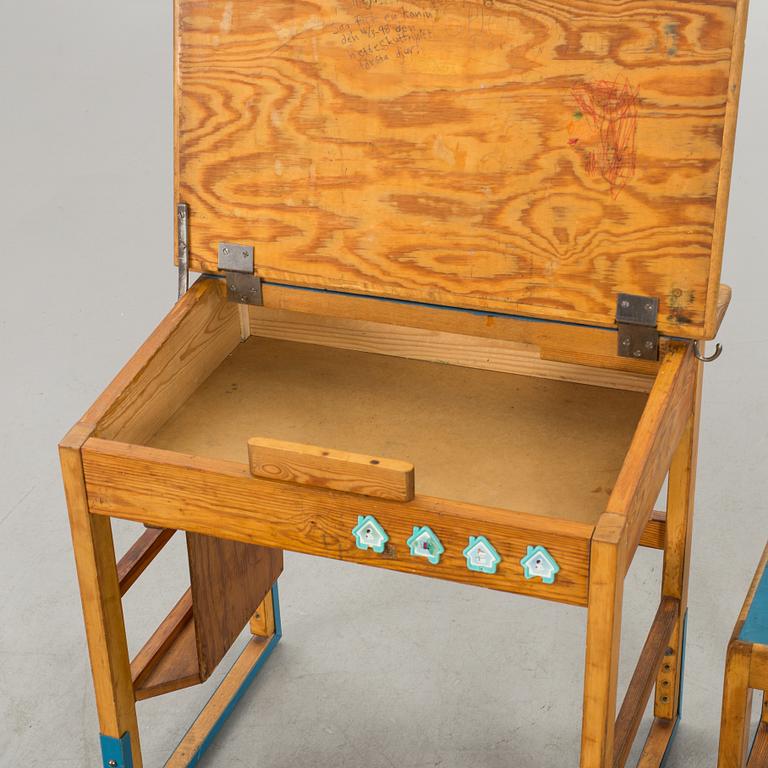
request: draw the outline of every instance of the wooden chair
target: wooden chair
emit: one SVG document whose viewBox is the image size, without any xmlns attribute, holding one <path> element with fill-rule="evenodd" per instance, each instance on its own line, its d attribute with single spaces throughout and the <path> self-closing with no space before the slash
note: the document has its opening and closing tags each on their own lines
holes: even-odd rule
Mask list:
<svg viewBox="0 0 768 768">
<path fill-rule="evenodd" d="M 751 768 L 768 768 L 768 650 L 768 545 L 764 552 L 734 629 L 727 653 L 725 672 L 718 766 L 722 768 L 742 768 L 746 764 Z M 762 715 L 749 754 L 748 749 L 753 690 L 762 690 Z"/>
<path fill-rule="evenodd" d="M 61 444 L 60 450 L 98 709 L 105 768 L 142 768 L 136 702 L 205 681 L 249 620 L 254 638 L 170 760 L 171 767 L 195 763 L 281 636 L 276 584 L 287 550 L 575 605 L 588 609 L 581 768 L 623 768 L 652 694 L 654 717 L 639 765 L 659 767 L 679 722 L 704 343 L 715 338 L 731 295 L 720 279 L 747 7 L 743 0 L 175 0 L 175 206 L 179 301 Z M 191 586 L 133 661 L 128 654 L 121 598 L 175 530 L 186 536 Z M 640 545 L 664 550 L 659 609 L 617 716 L 618 666 L 625 576 Z M 118 562 L 109 525 L 112 517 L 151 526 Z M 667 511 L 653 509 L 668 476 Z M 203 275 L 187 291 L 189 270 Z"/>
</svg>

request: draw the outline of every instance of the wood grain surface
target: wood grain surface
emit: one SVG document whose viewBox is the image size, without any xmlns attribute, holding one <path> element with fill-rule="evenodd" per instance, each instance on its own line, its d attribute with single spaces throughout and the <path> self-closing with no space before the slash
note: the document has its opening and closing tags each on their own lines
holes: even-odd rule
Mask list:
<svg viewBox="0 0 768 768">
<path fill-rule="evenodd" d="M 752 649 L 750 668 L 750 686 L 757 690 L 768 691 L 768 645 L 764 644 L 753 644 Z M 768 708 L 763 713 L 763 719 L 768 721 Z"/>
<path fill-rule="evenodd" d="M 657 717 L 652 721 L 650 730 L 637 764 L 637 768 L 658 768 L 663 762 L 677 725 L 677 716 L 672 720 L 667 720 Z"/>
<path fill-rule="evenodd" d="M 660 369 L 635 432 L 624 462 L 606 507 L 607 512 L 627 518 L 629 555 L 626 566 L 631 564 L 634 553 L 653 513 L 653 505 L 659 494 L 682 435 L 691 415 L 697 365 L 693 352 L 693 344 L 679 343 L 670 347 L 661 363 Z"/>
<path fill-rule="evenodd" d="M 111 523 L 110 519 L 91 515 L 83 470 L 81 448 L 90 431 L 87 424 L 77 423 L 60 442 L 59 451 L 88 647 L 99 723 L 99 733 L 117 739 L 129 732 L 135 768 L 143 768 L 130 664 Z"/>
<path fill-rule="evenodd" d="M 418 495 L 410 502 L 400 502 L 252 477 L 247 464 L 205 458 L 93 438 L 89 439 L 83 454 L 88 495 L 92 514 L 129 519 L 266 546 L 522 594 L 577 605 L 586 605 L 591 525 Z M 468 571 L 462 552 L 471 536 L 486 535 L 502 558 L 495 575 Z M 546 547 L 561 567 L 554 584 L 544 584 L 538 579 L 527 580 L 519 563 L 533 543 Z M 406 542 L 416 524 L 430 526 L 446 548 L 438 565 L 410 555 Z M 388 549 L 382 554 L 357 548 L 352 531 L 360 516 L 373 514 L 389 535 Z"/>
<path fill-rule="evenodd" d="M 240 343 L 240 323 L 238 306 L 225 300 L 226 288 L 220 280 L 202 280 L 190 290 L 191 297 L 184 296 L 158 327 L 155 332 L 131 359 L 102 396 L 103 407 L 92 409 L 99 418 L 95 433 L 106 438 L 140 442 L 152 436 L 220 362 Z"/>
<path fill-rule="evenodd" d="M 137 700 L 149 698 L 202 682 L 195 645 L 195 632 L 193 622 L 193 607 L 192 590 L 188 589 L 157 628 L 131 662 L 131 673 Z"/>
<path fill-rule="evenodd" d="M 768 723 L 764 722 L 759 725 L 751 751 L 748 764 L 748 768 L 764 768 L 768 767 Z"/>
<path fill-rule="evenodd" d="M 411 463 L 399 460 L 343 451 L 311 445 L 261 437 L 248 439 L 249 464 L 252 475 L 262 478 L 296 483 L 400 501 L 411 501 L 414 495 L 414 467 Z"/>
<path fill-rule="evenodd" d="M 623 768 L 629 756 L 658 672 L 665 657 L 665 652 L 670 642 L 678 615 L 679 601 L 669 597 L 663 597 L 626 692 L 619 714 L 615 722 L 613 768 Z"/>
<path fill-rule="evenodd" d="M 117 569 L 121 596 L 123 596 L 137 580 L 172 537 L 175 530 L 151 528 L 144 531 L 141 535 L 121 558 L 117 565 Z"/>
<path fill-rule="evenodd" d="M 395 326 L 467 335 L 484 339 L 511 341 L 529 345 L 538 349 L 542 360 L 577 364 L 583 367 L 603 368 L 640 374 L 654 375 L 658 368 L 658 362 L 617 357 L 617 331 L 613 329 L 556 322 L 532 322 L 525 318 L 394 300 L 373 300 L 369 297 L 315 289 L 266 283 L 263 287 L 264 307 L 248 307 L 252 332 L 264 312 L 287 311 L 333 319 L 380 323 Z"/>
<path fill-rule="evenodd" d="M 186 533 L 197 647 L 201 677 L 204 681 L 210 676 L 248 622 L 282 571 L 283 565 L 283 551 L 194 533 Z"/>
<path fill-rule="evenodd" d="M 544 359 L 538 347 L 532 344 L 435 330 L 316 315 L 252 306 L 250 329 L 253 336 L 301 342 L 343 349 L 356 350 L 397 357 L 422 360 L 572 382 L 631 391 L 649 392 L 653 383 L 653 377 L 645 374 Z M 518 320 L 523 325 L 545 325 Z M 441 315 L 450 314 L 443 310 L 436 310 Z M 614 337 L 613 353 L 615 358 L 616 341 Z M 374 304 L 383 303 L 362 299 Z"/>
<path fill-rule="evenodd" d="M 613 323 L 617 292 L 653 295 L 660 299 L 659 328 L 667 334 L 700 337 L 713 333 L 747 0 L 327 0 L 176 0 L 176 196 L 190 205 L 191 269 L 216 272 L 219 241 L 255 245 L 258 275 L 279 282 L 602 325 Z"/>
<path fill-rule="evenodd" d="M 252 637 L 225 676 L 165 764 L 163 768 L 186 768 L 197 763 L 204 744 L 215 724 L 227 718 L 227 711 L 231 706 L 233 700 L 249 686 L 249 677 L 261 656 L 270 647 L 268 638 Z"/>
<path fill-rule="evenodd" d="M 153 447 L 209 458 L 248 462 L 247 440 L 255 435 L 381 457 L 396 457 L 416 467 L 418 493 L 477 504 L 593 524 L 605 509 L 648 398 L 643 394 L 320 346 L 251 337 L 218 367 L 148 443 Z"/>
</svg>

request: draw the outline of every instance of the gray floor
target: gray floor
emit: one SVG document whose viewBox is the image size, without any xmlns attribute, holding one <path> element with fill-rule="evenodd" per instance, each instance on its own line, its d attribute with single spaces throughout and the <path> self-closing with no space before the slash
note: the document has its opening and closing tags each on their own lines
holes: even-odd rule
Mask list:
<svg viewBox="0 0 768 768">
<path fill-rule="evenodd" d="M 0 596 L 0 766 L 98 766 L 97 730 L 56 451 L 56 442 L 139 344 L 175 298 L 171 264 L 171 2 L 0 1 L 0 229 L 5 282 L 0 313 Z M 203 764 L 210 766 L 444 766 L 576 766 L 584 632 L 584 611 L 484 591 L 289 555 L 282 585 L 285 640 Z M 669 767 L 714 765 L 725 644 L 757 558 L 768 536 L 768 417 L 765 392 L 768 373 L 768 327 L 765 316 L 768 263 L 765 246 L 768 5 L 753 2 L 724 275 L 734 289 L 735 301 L 721 334 L 726 354 L 707 370 L 692 577 L 684 720 Z M 140 705 L 147 766 L 159 765 L 208 694 L 194 689 Z M 125 603 L 134 650 L 143 639 L 142 627 L 160 619 L 182 590 L 180 541 L 151 570 L 158 586 L 133 590 Z M 660 558 L 646 551 L 638 559 L 629 581 L 624 632 L 625 672 L 636 657 L 658 594 Z M 118 544 L 124 547 L 134 534 L 119 526 Z"/>
</svg>

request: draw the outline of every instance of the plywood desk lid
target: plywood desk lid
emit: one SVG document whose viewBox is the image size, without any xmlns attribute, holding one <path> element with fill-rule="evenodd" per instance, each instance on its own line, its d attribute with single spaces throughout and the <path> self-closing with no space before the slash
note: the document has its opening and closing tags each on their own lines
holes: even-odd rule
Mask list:
<svg viewBox="0 0 768 768">
<path fill-rule="evenodd" d="M 661 332 L 702 339 L 714 335 L 747 0 L 196 0 L 176 0 L 176 199 L 189 205 L 190 268 L 216 273 L 218 242 L 254 245 L 257 275 L 274 282 L 596 325 L 613 325 L 618 292 L 658 297 Z"/>
</svg>

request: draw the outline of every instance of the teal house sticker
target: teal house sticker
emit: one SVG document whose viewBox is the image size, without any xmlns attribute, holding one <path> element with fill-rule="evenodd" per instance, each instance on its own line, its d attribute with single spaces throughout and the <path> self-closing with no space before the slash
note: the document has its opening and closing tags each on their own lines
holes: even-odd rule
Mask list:
<svg viewBox="0 0 768 768">
<path fill-rule="evenodd" d="M 433 531 L 427 526 L 422 527 L 414 526 L 412 535 L 407 540 L 411 555 L 428 559 L 431 564 L 435 565 L 439 563 L 440 557 L 445 550 L 439 539 Z"/>
<path fill-rule="evenodd" d="M 490 574 L 496 573 L 498 563 L 501 562 L 501 558 L 487 539 L 483 536 L 474 537 L 470 535 L 468 546 L 463 550 L 463 554 L 466 558 L 467 568 L 472 571 L 480 572 Z"/>
<path fill-rule="evenodd" d="M 389 540 L 389 536 L 378 521 L 371 515 L 366 516 L 359 516 L 357 525 L 353 528 L 352 532 L 355 537 L 357 548 L 364 550 L 371 549 L 375 552 L 380 554 L 384 552 L 385 546 Z"/>
<path fill-rule="evenodd" d="M 560 569 L 554 557 L 543 546 L 528 546 L 526 555 L 520 562 L 523 567 L 525 578 L 529 579 L 540 577 L 543 583 L 548 584 L 553 584 L 556 576 Z"/>
</svg>

